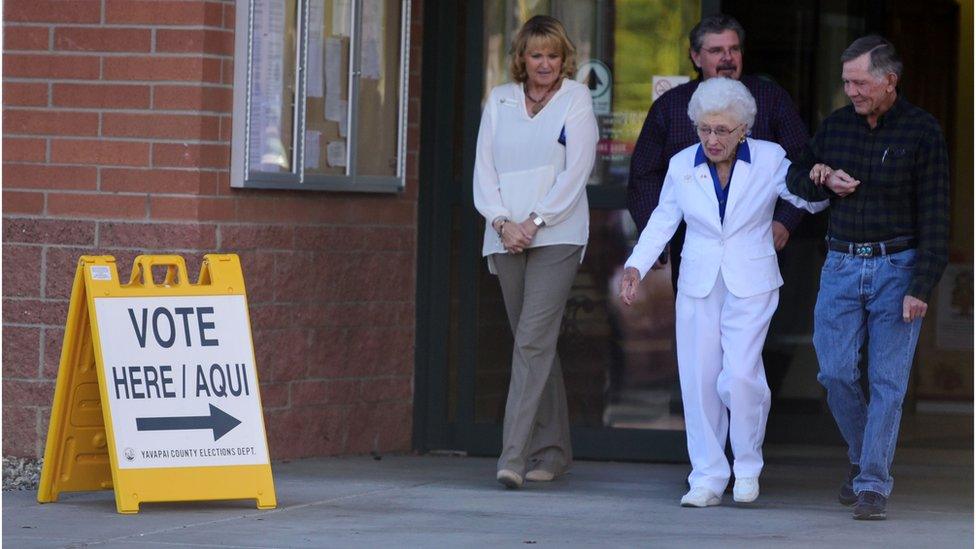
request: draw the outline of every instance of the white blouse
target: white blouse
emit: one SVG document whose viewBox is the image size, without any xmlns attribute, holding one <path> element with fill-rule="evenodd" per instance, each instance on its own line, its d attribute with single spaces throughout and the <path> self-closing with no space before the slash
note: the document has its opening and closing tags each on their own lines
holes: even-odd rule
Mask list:
<svg viewBox="0 0 976 549">
<path fill-rule="evenodd" d="M 499 217 L 505 217 L 515 222 L 523 222 L 533 211 L 545 220 L 529 247 L 562 244 L 586 245 L 588 238 L 589 212 L 586 194 L 586 184 L 593 167 L 598 137 L 598 128 L 587 86 L 566 78 L 560 88 L 534 118 L 527 114 L 522 85 L 514 83 L 504 84 L 491 90 L 480 124 L 473 181 L 474 205 L 487 221 L 482 252 L 488 259 L 490 271 L 495 272 L 491 254 L 505 253 L 504 245 L 490 223 Z M 564 127 L 566 145 L 558 142 Z"/>
</svg>

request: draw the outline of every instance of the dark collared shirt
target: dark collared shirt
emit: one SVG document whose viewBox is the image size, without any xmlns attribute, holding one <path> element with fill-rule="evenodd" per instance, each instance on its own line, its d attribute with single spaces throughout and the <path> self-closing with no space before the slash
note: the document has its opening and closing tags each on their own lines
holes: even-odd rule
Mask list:
<svg viewBox="0 0 976 549">
<path fill-rule="evenodd" d="M 788 172 L 787 185 L 792 193 L 809 200 L 830 199 L 828 236 L 849 242 L 877 242 L 899 237 L 914 237 L 917 242 L 917 261 L 908 294 L 927 302 L 948 260 L 949 200 L 949 178 L 947 149 L 940 126 L 933 116 L 899 97 L 872 130 L 864 116 L 858 115 L 851 104 L 835 111 L 824 120 L 818 131 Z M 861 182 L 853 193 L 843 198 L 838 197 L 825 186 L 817 186 L 808 177 L 814 163 L 823 163 L 835 170 L 840 169 Z"/>
<path fill-rule="evenodd" d="M 743 161 L 751 164 L 751 156 L 747 141 L 743 142 L 737 147 L 735 160 L 730 167 L 728 184 L 723 188 L 714 163 L 710 162 L 704 152 L 702 144 L 697 147 L 694 163 L 695 167 L 707 163 L 713 182 L 714 190 L 718 201 L 720 221 L 724 224 L 724 216 L 729 195 L 731 188 L 731 181 L 735 166 L 738 161 Z"/>
<path fill-rule="evenodd" d="M 670 159 L 677 152 L 700 141 L 687 112 L 689 100 L 701 81 L 694 80 L 670 90 L 657 99 L 651 107 L 635 146 L 630 168 L 627 203 L 630 212 L 639 230 L 643 230 L 653 209 L 657 206 Z M 808 132 L 787 92 L 774 83 L 752 76 L 743 76 L 740 81 L 747 87 L 757 102 L 757 113 L 750 137 L 776 142 L 784 148 L 789 158 L 793 159 L 807 142 Z M 773 218 L 792 232 L 804 215 L 803 211 L 782 200 L 778 200 Z"/>
</svg>

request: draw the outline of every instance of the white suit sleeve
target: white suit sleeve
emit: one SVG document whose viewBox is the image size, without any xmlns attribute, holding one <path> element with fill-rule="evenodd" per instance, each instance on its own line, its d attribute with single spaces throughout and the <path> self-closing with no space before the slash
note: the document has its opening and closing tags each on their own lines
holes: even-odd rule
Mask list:
<svg viewBox="0 0 976 549">
<path fill-rule="evenodd" d="M 489 224 L 499 217 L 510 217 L 509 211 L 503 204 L 501 197 L 498 177 L 494 162 L 493 152 L 494 132 L 496 113 L 496 102 L 495 93 L 489 94 L 488 101 L 484 108 L 479 129 L 476 147 L 476 154 L 473 178 L 473 194 L 474 204 L 476 208 Z"/>
<path fill-rule="evenodd" d="M 817 213 L 826 209 L 829 205 L 829 200 L 811 202 L 790 193 L 786 185 L 786 176 L 791 163 L 787 158 L 783 157 L 773 177 L 779 197 L 798 208 L 804 209 L 812 213 Z"/>
<path fill-rule="evenodd" d="M 683 213 L 677 201 L 676 185 L 671 168 L 665 177 L 658 205 L 653 211 L 630 256 L 626 262 L 625 267 L 635 267 L 639 272 L 642 280 L 659 257 L 664 248 L 671 239 L 683 217 Z"/>
<path fill-rule="evenodd" d="M 566 142 L 566 163 L 564 171 L 556 175 L 555 182 L 549 191 L 535 206 L 532 211 L 543 218 L 547 227 L 555 225 L 566 219 L 573 211 L 574 207 L 586 191 L 586 185 L 594 164 L 599 132 L 592 105 L 592 99 L 586 87 L 575 92 L 565 124 Z"/>
</svg>

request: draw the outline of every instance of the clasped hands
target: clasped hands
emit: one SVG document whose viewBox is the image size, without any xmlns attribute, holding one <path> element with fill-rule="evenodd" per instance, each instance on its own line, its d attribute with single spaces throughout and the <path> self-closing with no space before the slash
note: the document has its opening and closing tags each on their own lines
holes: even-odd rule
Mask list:
<svg viewBox="0 0 976 549">
<path fill-rule="evenodd" d="M 825 164 L 817 163 L 811 169 L 809 176 L 813 183 L 819 186 L 824 185 L 840 197 L 846 197 L 855 191 L 860 182 L 842 170 L 834 170 Z"/>
<path fill-rule="evenodd" d="M 503 245 L 506 251 L 511 254 L 515 254 L 522 253 L 531 243 L 534 237 L 538 231 L 538 227 L 533 223 L 531 219 L 527 219 L 520 223 L 516 223 L 508 220 L 501 220 L 494 223 L 494 229 L 498 232 Z M 499 232 L 499 226 L 501 226 L 501 230 Z"/>
</svg>

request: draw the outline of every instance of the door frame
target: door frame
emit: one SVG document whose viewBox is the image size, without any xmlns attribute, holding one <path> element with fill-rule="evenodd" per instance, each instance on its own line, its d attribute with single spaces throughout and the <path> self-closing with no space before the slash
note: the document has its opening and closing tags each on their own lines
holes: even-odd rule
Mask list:
<svg viewBox="0 0 976 549">
<path fill-rule="evenodd" d="M 421 93 L 420 186 L 418 200 L 418 253 L 413 446 L 417 451 L 454 450 L 473 455 L 499 455 L 502 425 L 474 422 L 474 409 L 478 300 L 476 284 L 468 284 L 458 287 L 459 309 L 467 314 L 467 322 L 461 322 L 456 343 L 458 370 L 456 388 L 449 387 L 448 365 L 451 359 L 446 337 L 450 329 L 451 235 L 454 208 L 460 207 L 460 252 L 480 254 L 481 224 L 474 206 L 470 181 L 481 111 L 483 47 L 483 3 L 430 0 L 424 1 Z M 571 427 L 575 456 L 582 459 L 688 462 L 685 431 Z M 587 196 L 592 209 L 625 208 L 626 187 L 587 187 Z M 480 264 L 464 256 L 457 266 L 460 280 L 475 280 Z M 702 13 L 718 12 L 719 0 L 703 0 Z M 451 422 L 448 394 L 454 388 L 457 405 Z M 457 104 L 458 91 L 462 100 Z"/>
</svg>

